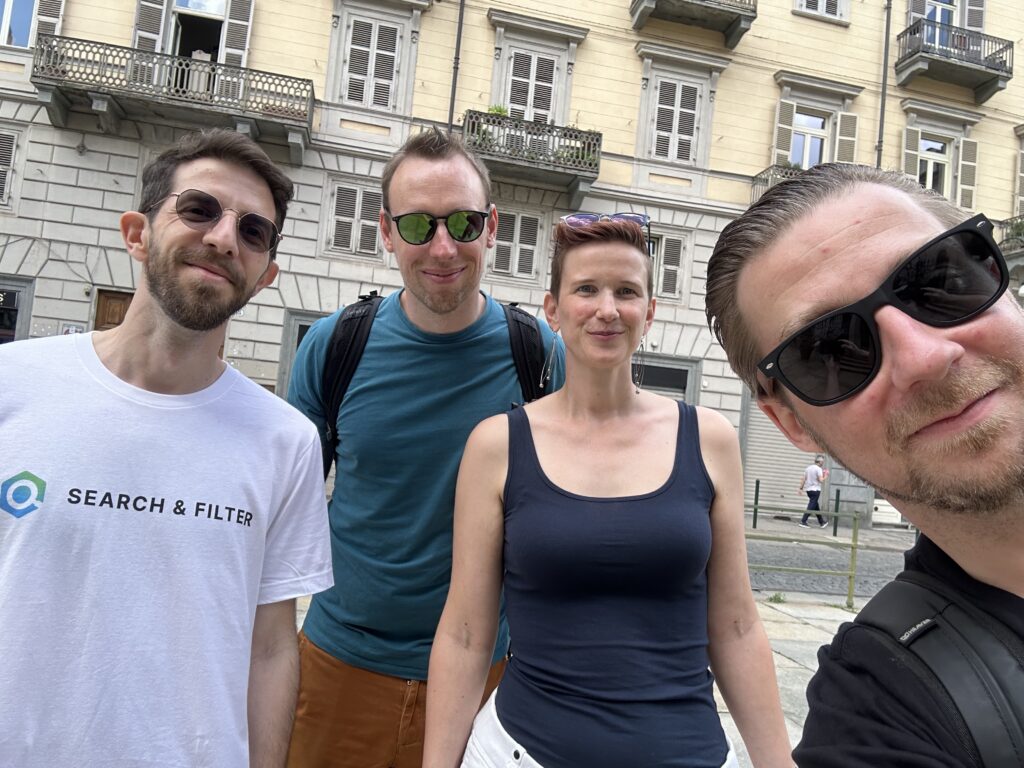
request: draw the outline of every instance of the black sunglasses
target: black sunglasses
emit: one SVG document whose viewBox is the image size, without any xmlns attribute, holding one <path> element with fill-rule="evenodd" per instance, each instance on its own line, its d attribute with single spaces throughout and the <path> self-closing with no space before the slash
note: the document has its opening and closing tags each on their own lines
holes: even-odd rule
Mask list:
<svg viewBox="0 0 1024 768">
<path fill-rule="evenodd" d="M 814 406 L 832 405 L 853 396 L 872 382 L 881 365 L 881 346 L 875 312 L 888 304 L 918 321 L 937 328 L 951 327 L 964 323 L 990 308 L 1006 290 L 1009 280 L 1007 265 L 992 236 L 993 225 L 985 216 L 979 214 L 933 239 L 905 259 L 885 280 L 879 288 L 861 300 L 820 317 L 787 338 L 757 365 L 765 378 L 766 392 L 771 395 L 771 379 L 777 379 L 798 398 Z"/>
<path fill-rule="evenodd" d="M 236 212 L 238 234 L 243 245 L 252 251 L 263 253 L 271 252 L 283 238 L 274 222 L 263 216 L 252 212 L 241 214 L 236 209 L 224 208 L 214 196 L 199 190 L 187 189 L 180 193 L 173 193 L 155 203 L 141 213 L 148 213 L 159 206 L 169 197 L 176 197 L 175 212 L 182 222 L 194 230 L 205 230 L 215 225 L 227 210 Z"/>
<path fill-rule="evenodd" d="M 395 224 L 398 231 L 403 240 L 412 245 L 421 245 L 431 241 L 437 231 L 438 223 L 444 221 L 446 230 L 453 240 L 463 243 L 473 242 L 478 239 L 485 229 L 488 216 L 488 211 L 465 210 L 452 212 L 446 216 L 436 217 L 426 212 L 414 212 L 392 217 L 389 211 L 385 211 Z"/>
</svg>

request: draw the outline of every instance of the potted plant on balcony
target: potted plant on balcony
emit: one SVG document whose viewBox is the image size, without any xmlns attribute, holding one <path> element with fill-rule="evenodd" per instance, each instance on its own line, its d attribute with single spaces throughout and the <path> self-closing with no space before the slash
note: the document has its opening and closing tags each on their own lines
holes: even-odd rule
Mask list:
<svg viewBox="0 0 1024 768">
<path fill-rule="evenodd" d="M 467 145 L 474 150 L 482 152 L 492 151 L 497 143 L 494 133 L 488 126 L 485 118 L 474 124 L 470 130 L 466 131 L 465 138 Z M 487 114 L 507 117 L 509 113 L 507 106 L 496 104 L 488 107 Z"/>
</svg>

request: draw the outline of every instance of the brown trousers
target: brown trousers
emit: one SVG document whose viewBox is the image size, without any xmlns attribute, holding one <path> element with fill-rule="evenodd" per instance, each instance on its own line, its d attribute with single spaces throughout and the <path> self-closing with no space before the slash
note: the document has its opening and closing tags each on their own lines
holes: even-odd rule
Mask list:
<svg viewBox="0 0 1024 768">
<path fill-rule="evenodd" d="M 288 758 L 288 768 L 421 768 L 423 748 L 427 685 L 425 681 L 407 680 L 360 669 L 335 658 L 309 641 L 304 632 L 299 632 L 300 682 L 297 707 Z M 499 682 L 506 663 L 503 659 L 490 669 L 481 705 L 485 702 Z"/>
</svg>

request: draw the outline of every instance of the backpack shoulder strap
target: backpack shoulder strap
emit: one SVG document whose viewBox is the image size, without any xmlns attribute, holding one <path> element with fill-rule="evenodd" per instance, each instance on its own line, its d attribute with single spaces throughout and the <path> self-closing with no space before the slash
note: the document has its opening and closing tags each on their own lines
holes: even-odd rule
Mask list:
<svg viewBox="0 0 1024 768">
<path fill-rule="evenodd" d="M 855 621 L 882 631 L 922 661 L 949 694 L 970 734 L 986 768 L 1016 768 L 1024 764 L 1024 671 L 1016 654 L 1004 643 L 1013 634 L 1006 630 L 997 636 L 993 630 L 997 620 L 973 608 L 967 599 L 939 580 L 918 572 L 904 572 L 880 591 L 861 611 Z"/>
<path fill-rule="evenodd" d="M 547 394 L 548 381 L 542 381 L 545 359 L 543 339 L 537 319 L 531 314 L 520 308 L 514 303 L 502 304 L 507 323 L 512 355 L 525 402 L 531 402 Z"/>
<path fill-rule="evenodd" d="M 338 319 L 333 330 L 322 371 L 321 385 L 324 398 L 326 425 L 326 438 L 323 443 L 323 463 L 325 480 L 328 475 L 335 457 L 337 444 L 337 421 L 341 404 L 365 348 L 376 312 L 383 298 L 375 290 L 367 295 L 361 296 L 359 301 L 346 307 Z"/>
</svg>

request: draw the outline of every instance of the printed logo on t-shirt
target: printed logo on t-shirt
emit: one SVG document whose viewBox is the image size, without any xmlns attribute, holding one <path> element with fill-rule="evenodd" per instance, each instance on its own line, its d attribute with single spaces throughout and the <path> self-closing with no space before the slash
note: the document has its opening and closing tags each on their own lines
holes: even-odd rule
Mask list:
<svg viewBox="0 0 1024 768">
<path fill-rule="evenodd" d="M 21 518 L 38 509 L 44 500 L 46 487 L 46 482 L 42 479 L 28 471 L 24 471 L 3 481 L 0 485 L 0 509 L 16 518 Z"/>
<path fill-rule="evenodd" d="M 177 517 L 184 517 L 224 522 L 244 527 L 252 527 L 253 513 L 239 506 L 207 501 L 193 501 L 177 498 L 170 498 L 118 491 L 73 487 L 68 490 L 66 502 L 70 505 L 130 512 L 145 512 Z"/>
</svg>

